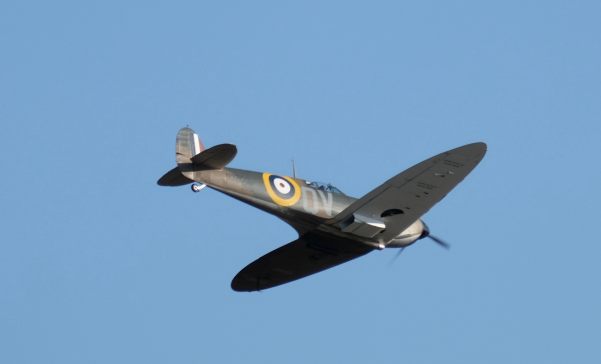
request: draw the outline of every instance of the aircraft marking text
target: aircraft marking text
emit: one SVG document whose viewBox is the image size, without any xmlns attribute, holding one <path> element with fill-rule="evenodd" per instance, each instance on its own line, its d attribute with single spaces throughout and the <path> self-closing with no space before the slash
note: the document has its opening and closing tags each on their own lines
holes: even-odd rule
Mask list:
<svg viewBox="0 0 601 364">
<path fill-rule="evenodd" d="M 302 191 L 303 201 L 303 209 L 308 213 L 316 215 L 325 215 L 325 217 L 332 217 L 333 198 L 332 194 L 333 193 L 314 189 L 302 186 Z"/>
</svg>

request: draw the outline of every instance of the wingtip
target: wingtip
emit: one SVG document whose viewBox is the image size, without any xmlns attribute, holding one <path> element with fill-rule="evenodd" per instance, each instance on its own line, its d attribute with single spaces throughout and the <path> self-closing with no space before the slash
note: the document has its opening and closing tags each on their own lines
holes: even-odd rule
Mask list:
<svg viewBox="0 0 601 364">
<path fill-rule="evenodd" d="M 260 287 L 258 287 L 258 282 L 254 284 L 252 284 L 251 280 L 247 279 L 247 277 L 245 277 L 239 274 L 237 274 L 232 280 L 231 285 L 230 285 L 232 290 L 236 292 L 249 292 L 258 291 Z"/>
<path fill-rule="evenodd" d="M 477 142 L 476 142 L 465 145 L 465 147 L 469 147 L 476 148 L 480 149 L 485 150 L 487 149 L 487 145 L 485 142 L 479 141 Z"/>
<path fill-rule="evenodd" d="M 474 142 L 457 148 L 449 152 L 456 153 L 462 155 L 468 159 L 474 159 L 481 160 L 487 152 L 487 144 L 483 142 Z"/>
<path fill-rule="evenodd" d="M 482 157 L 486 154 L 488 147 L 486 143 L 484 142 L 476 142 L 475 145 L 479 151 Z"/>
<path fill-rule="evenodd" d="M 488 147 L 486 143 L 481 141 L 480 142 L 476 142 L 471 145 L 473 145 L 475 150 L 476 150 L 482 155 L 486 154 Z"/>
</svg>

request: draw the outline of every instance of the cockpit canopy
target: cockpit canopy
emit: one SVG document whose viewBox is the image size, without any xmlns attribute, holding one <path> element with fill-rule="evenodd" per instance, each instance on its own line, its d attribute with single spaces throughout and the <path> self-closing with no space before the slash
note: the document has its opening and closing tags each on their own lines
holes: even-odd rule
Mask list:
<svg viewBox="0 0 601 364">
<path fill-rule="evenodd" d="M 317 182 L 311 182 L 307 181 L 306 184 L 316 189 L 328 192 L 330 192 L 338 194 L 344 194 L 343 192 L 336 187 L 329 183 Z"/>
</svg>

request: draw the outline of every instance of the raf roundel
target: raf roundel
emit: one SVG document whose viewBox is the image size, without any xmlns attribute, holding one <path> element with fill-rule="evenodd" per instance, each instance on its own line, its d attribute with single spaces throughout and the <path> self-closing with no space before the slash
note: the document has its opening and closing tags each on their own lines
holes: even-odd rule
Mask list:
<svg viewBox="0 0 601 364">
<path fill-rule="evenodd" d="M 266 190 L 271 199 L 277 204 L 281 206 L 291 206 L 298 202 L 301 196 L 301 190 L 296 181 L 289 177 L 275 175 L 268 173 L 263 173 L 263 179 Z"/>
</svg>

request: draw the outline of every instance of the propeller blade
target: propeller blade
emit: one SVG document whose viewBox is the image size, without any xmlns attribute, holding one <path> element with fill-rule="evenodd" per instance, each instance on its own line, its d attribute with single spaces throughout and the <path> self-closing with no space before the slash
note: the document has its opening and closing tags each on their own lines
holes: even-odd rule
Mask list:
<svg viewBox="0 0 601 364">
<path fill-rule="evenodd" d="M 430 234 L 426 237 L 428 237 L 441 246 L 446 249 L 450 249 L 450 244 L 439 238 Z"/>
<path fill-rule="evenodd" d="M 402 253 L 405 248 L 406 247 L 401 247 L 403 248 L 399 248 L 399 250 L 391 260 L 389 264 L 389 266 L 391 266 L 395 263 L 398 258 Z"/>
</svg>

